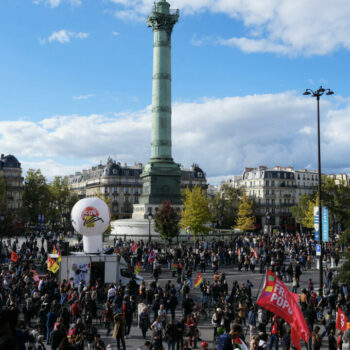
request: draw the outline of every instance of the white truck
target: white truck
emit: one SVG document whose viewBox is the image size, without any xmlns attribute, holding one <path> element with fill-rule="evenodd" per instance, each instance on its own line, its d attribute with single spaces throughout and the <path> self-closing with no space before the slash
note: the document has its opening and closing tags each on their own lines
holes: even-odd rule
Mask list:
<svg viewBox="0 0 350 350">
<path fill-rule="evenodd" d="M 78 283 L 83 279 L 86 283 L 90 281 L 93 285 L 98 280 L 102 280 L 102 283 L 120 283 L 124 286 L 128 284 L 133 277 L 138 285 L 142 284 L 143 279 L 140 275 L 135 275 L 133 271 L 130 270 L 128 265 L 123 257 L 118 254 L 89 254 L 81 252 L 77 252 L 75 253 L 71 253 L 67 256 L 62 256 L 58 273 L 60 284 L 64 279 L 69 280 L 70 278 L 74 278 L 74 282 Z M 57 260 L 58 256 L 57 254 L 50 254 L 49 256 Z"/>
</svg>

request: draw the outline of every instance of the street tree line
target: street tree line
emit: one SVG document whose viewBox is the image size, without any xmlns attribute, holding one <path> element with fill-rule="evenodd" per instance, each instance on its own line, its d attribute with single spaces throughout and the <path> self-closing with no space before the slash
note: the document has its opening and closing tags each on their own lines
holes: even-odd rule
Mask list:
<svg viewBox="0 0 350 350">
<path fill-rule="evenodd" d="M 76 195 L 72 194 L 68 186 L 68 177 L 56 176 L 52 181 L 48 181 L 44 175 L 39 170 L 29 169 L 24 179 L 22 198 L 22 208 L 15 210 L 8 208 L 7 191 L 7 186 L 5 178 L 0 176 L 0 234 L 3 236 L 12 235 L 18 231 L 18 224 L 27 225 L 33 227 L 41 224 L 50 223 L 53 227 L 64 226 L 70 223 L 70 212 L 72 207 L 78 199 Z"/>
</svg>

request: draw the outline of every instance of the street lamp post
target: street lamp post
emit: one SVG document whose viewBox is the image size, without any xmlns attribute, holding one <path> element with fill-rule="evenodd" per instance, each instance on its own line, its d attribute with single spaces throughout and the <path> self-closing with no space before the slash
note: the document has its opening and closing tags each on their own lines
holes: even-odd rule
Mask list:
<svg viewBox="0 0 350 350">
<path fill-rule="evenodd" d="M 153 214 L 149 211 L 147 218 L 149 223 L 149 238 L 148 240 L 150 246 L 151 243 L 151 223 L 153 218 Z"/>
<path fill-rule="evenodd" d="M 267 246 L 269 246 L 270 232 L 270 214 L 268 211 L 266 214 L 266 223 L 268 224 L 267 237 Z"/>
<path fill-rule="evenodd" d="M 318 185 L 319 207 L 318 219 L 319 225 L 319 234 L 321 250 L 319 267 L 320 269 L 320 293 L 323 289 L 323 263 L 322 228 L 322 212 L 321 191 L 322 187 L 321 174 L 321 154 L 320 131 L 320 97 L 324 95 L 324 94 L 328 95 L 332 95 L 335 93 L 329 89 L 324 89 L 321 85 L 320 88 L 315 91 L 308 89 L 302 95 L 311 95 L 311 97 L 315 97 L 317 100 L 317 131 L 318 153 Z"/>
</svg>

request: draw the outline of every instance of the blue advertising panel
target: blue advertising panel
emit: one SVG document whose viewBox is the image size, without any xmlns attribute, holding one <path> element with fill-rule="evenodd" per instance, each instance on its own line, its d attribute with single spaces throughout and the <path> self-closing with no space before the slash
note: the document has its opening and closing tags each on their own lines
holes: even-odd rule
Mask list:
<svg viewBox="0 0 350 350">
<path fill-rule="evenodd" d="M 320 244 L 316 244 L 316 256 L 321 256 L 321 245 Z"/>
<path fill-rule="evenodd" d="M 320 241 L 319 228 L 319 208 L 315 206 L 314 207 L 314 225 L 315 235 L 315 239 L 316 241 Z"/>
<path fill-rule="evenodd" d="M 329 240 L 329 213 L 327 208 L 326 207 L 322 207 L 322 238 L 323 242 L 328 242 Z"/>
</svg>

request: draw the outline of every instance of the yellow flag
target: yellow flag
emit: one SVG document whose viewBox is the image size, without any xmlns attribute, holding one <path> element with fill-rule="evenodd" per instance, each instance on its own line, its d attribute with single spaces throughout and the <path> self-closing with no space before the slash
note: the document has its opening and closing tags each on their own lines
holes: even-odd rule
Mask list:
<svg viewBox="0 0 350 350">
<path fill-rule="evenodd" d="M 55 273 L 54 274 L 59 270 L 59 266 L 56 262 L 52 265 L 51 270 L 51 272 Z"/>
</svg>

